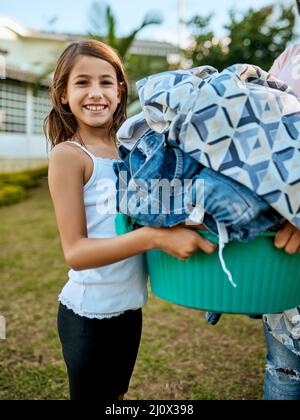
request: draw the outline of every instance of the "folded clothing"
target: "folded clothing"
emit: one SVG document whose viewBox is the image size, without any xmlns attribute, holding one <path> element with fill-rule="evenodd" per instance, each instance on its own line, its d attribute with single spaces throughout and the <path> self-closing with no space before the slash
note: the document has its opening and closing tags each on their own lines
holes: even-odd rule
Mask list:
<svg viewBox="0 0 300 420">
<path fill-rule="evenodd" d="M 242 184 L 262 198 L 283 217 L 300 229 L 300 102 L 292 90 L 287 85 L 256 66 L 244 64 L 238 64 L 225 69 L 220 73 L 210 67 L 206 66 L 190 70 L 170 71 L 150 76 L 137 83 L 143 113 L 138 115 L 135 119 L 129 119 L 118 133 L 119 141 L 128 148 L 140 138 L 137 134 L 145 134 L 149 128 L 159 133 L 168 133 L 168 142 L 181 149 L 201 164 Z"/>
</svg>

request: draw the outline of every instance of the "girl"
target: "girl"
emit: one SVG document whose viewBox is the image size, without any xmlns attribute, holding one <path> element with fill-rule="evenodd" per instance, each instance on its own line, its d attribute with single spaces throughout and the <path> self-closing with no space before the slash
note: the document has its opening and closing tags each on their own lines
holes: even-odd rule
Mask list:
<svg viewBox="0 0 300 420">
<path fill-rule="evenodd" d="M 115 51 L 103 43 L 91 40 L 72 43 L 64 51 L 58 61 L 51 90 L 53 107 L 45 122 L 46 133 L 53 146 L 49 167 L 49 187 L 54 206 L 63 249 L 66 261 L 70 268 L 69 279 L 59 298 L 58 329 L 68 373 L 71 399 L 121 399 L 127 390 L 135 363 L 141 336 L 142 316 L 141 309 L 147 299 L 147 273 L 142 253 L 153 248 L 158 248 L 184 260 L 199 249 L 211 254 L 214 250 L 214 245 L 204 239 L 195 232 L 182 226 L 169 229 L 144 227 L 136 231 L 117 237 L 114 226 L 116 214 L 102 214 L 97 204 L 113 199 L 116 191 L 112 188 L 104 194 L 102 187 L 115 180 L 113 162 L 119 158 L 114 134 L 126 117 L 127 84 L 121 61 Z"/>
</svg>

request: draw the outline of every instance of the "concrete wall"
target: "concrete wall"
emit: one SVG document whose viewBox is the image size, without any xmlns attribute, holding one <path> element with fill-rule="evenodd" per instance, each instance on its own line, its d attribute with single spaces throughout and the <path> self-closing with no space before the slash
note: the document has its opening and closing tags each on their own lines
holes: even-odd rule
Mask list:
<svg viewBox="0 0 300 420">
<path fill-rule="evenodd" d="M 48 161 L 47 145 L 44 136 L 28 136 L 21 134 L 8 134 L 2 133 L 0 136 L 0 172 L 12 172 L 29 168 L 46 165 Z M 49 151 L 50 153 L 50 146 Z"/>
<path fill-rule="evenodd" d="M 47 159 L 47 146 L 46 141 L 44 136 L 38 136 L 32 135 L 27 137 L 26 134 L 12 134 L 0 133 L 0 158 L 21 158 L 26 159 L 30 158 L 37 159 Z"/>
</svg>

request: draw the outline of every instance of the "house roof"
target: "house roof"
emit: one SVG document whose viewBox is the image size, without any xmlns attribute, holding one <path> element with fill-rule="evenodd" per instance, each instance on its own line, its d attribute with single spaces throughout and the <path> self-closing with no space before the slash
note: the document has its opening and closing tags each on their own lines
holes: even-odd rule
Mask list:
<svg viewBox="0 0 300 420">
<path fill-rule="evenodd" d="M 15 67 L 10 66 L 6 66 L 5 73 L 5 78 L 8 79 L 16 80 L 33 84 L 37 84 L 42 86 L 49 87 L 51 83 L 51 77 L 47 77 L 42 80 L 41 80 L 37 77 L 40 77 L 35 73 L 34 72 L 21 70 Z"/>
<path fill-rule="evenodd" d="M 14 20 L 9 17 L 3 16 L 0 15 L 0 27 L 2 26 L 6 27 L 22 38 L 51 40 L 56 41 L 60 41 L 65 43 L 82 39 L 86 38 L 86 35 L 80 34 L 74 34 L 50 32 L 46 31 L 33 29 L 24 27 Z M 150 40 L 135 39 L 131 47 L 131 54 L 163 56 L 167 54 L 175 54 L 179 51 L 178 47 L 170 43 Z"/>
</svg>

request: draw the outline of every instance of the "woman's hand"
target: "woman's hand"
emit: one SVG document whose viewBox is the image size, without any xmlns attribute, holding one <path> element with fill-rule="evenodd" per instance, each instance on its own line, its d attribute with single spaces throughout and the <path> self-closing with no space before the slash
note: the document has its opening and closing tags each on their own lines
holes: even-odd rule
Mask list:
<svg viewBox="0 0 300 420">
<path fill-rule="evenodd" d="M 191 255 L 197 251 L 201 250 L 207 254 L 211 254 L 216 250 L 216 245 L 210 242 L 194 231 L 181 225 L 171 228 L 151 228 L 155 230 L 155 240 L 154 247 L 162 250 L 179 259 L 184 260 L 188 259 Z"/>
<path fill-rule="evenodd" d="M 288 254 L 291 254 L 300 253 L 300 231 L 291 224 L 287 222 L 282 229 L 278 231 L 276 236 L 275 239 L 275 246 L 280 249 L 284 249 Z"/>
</svg>

